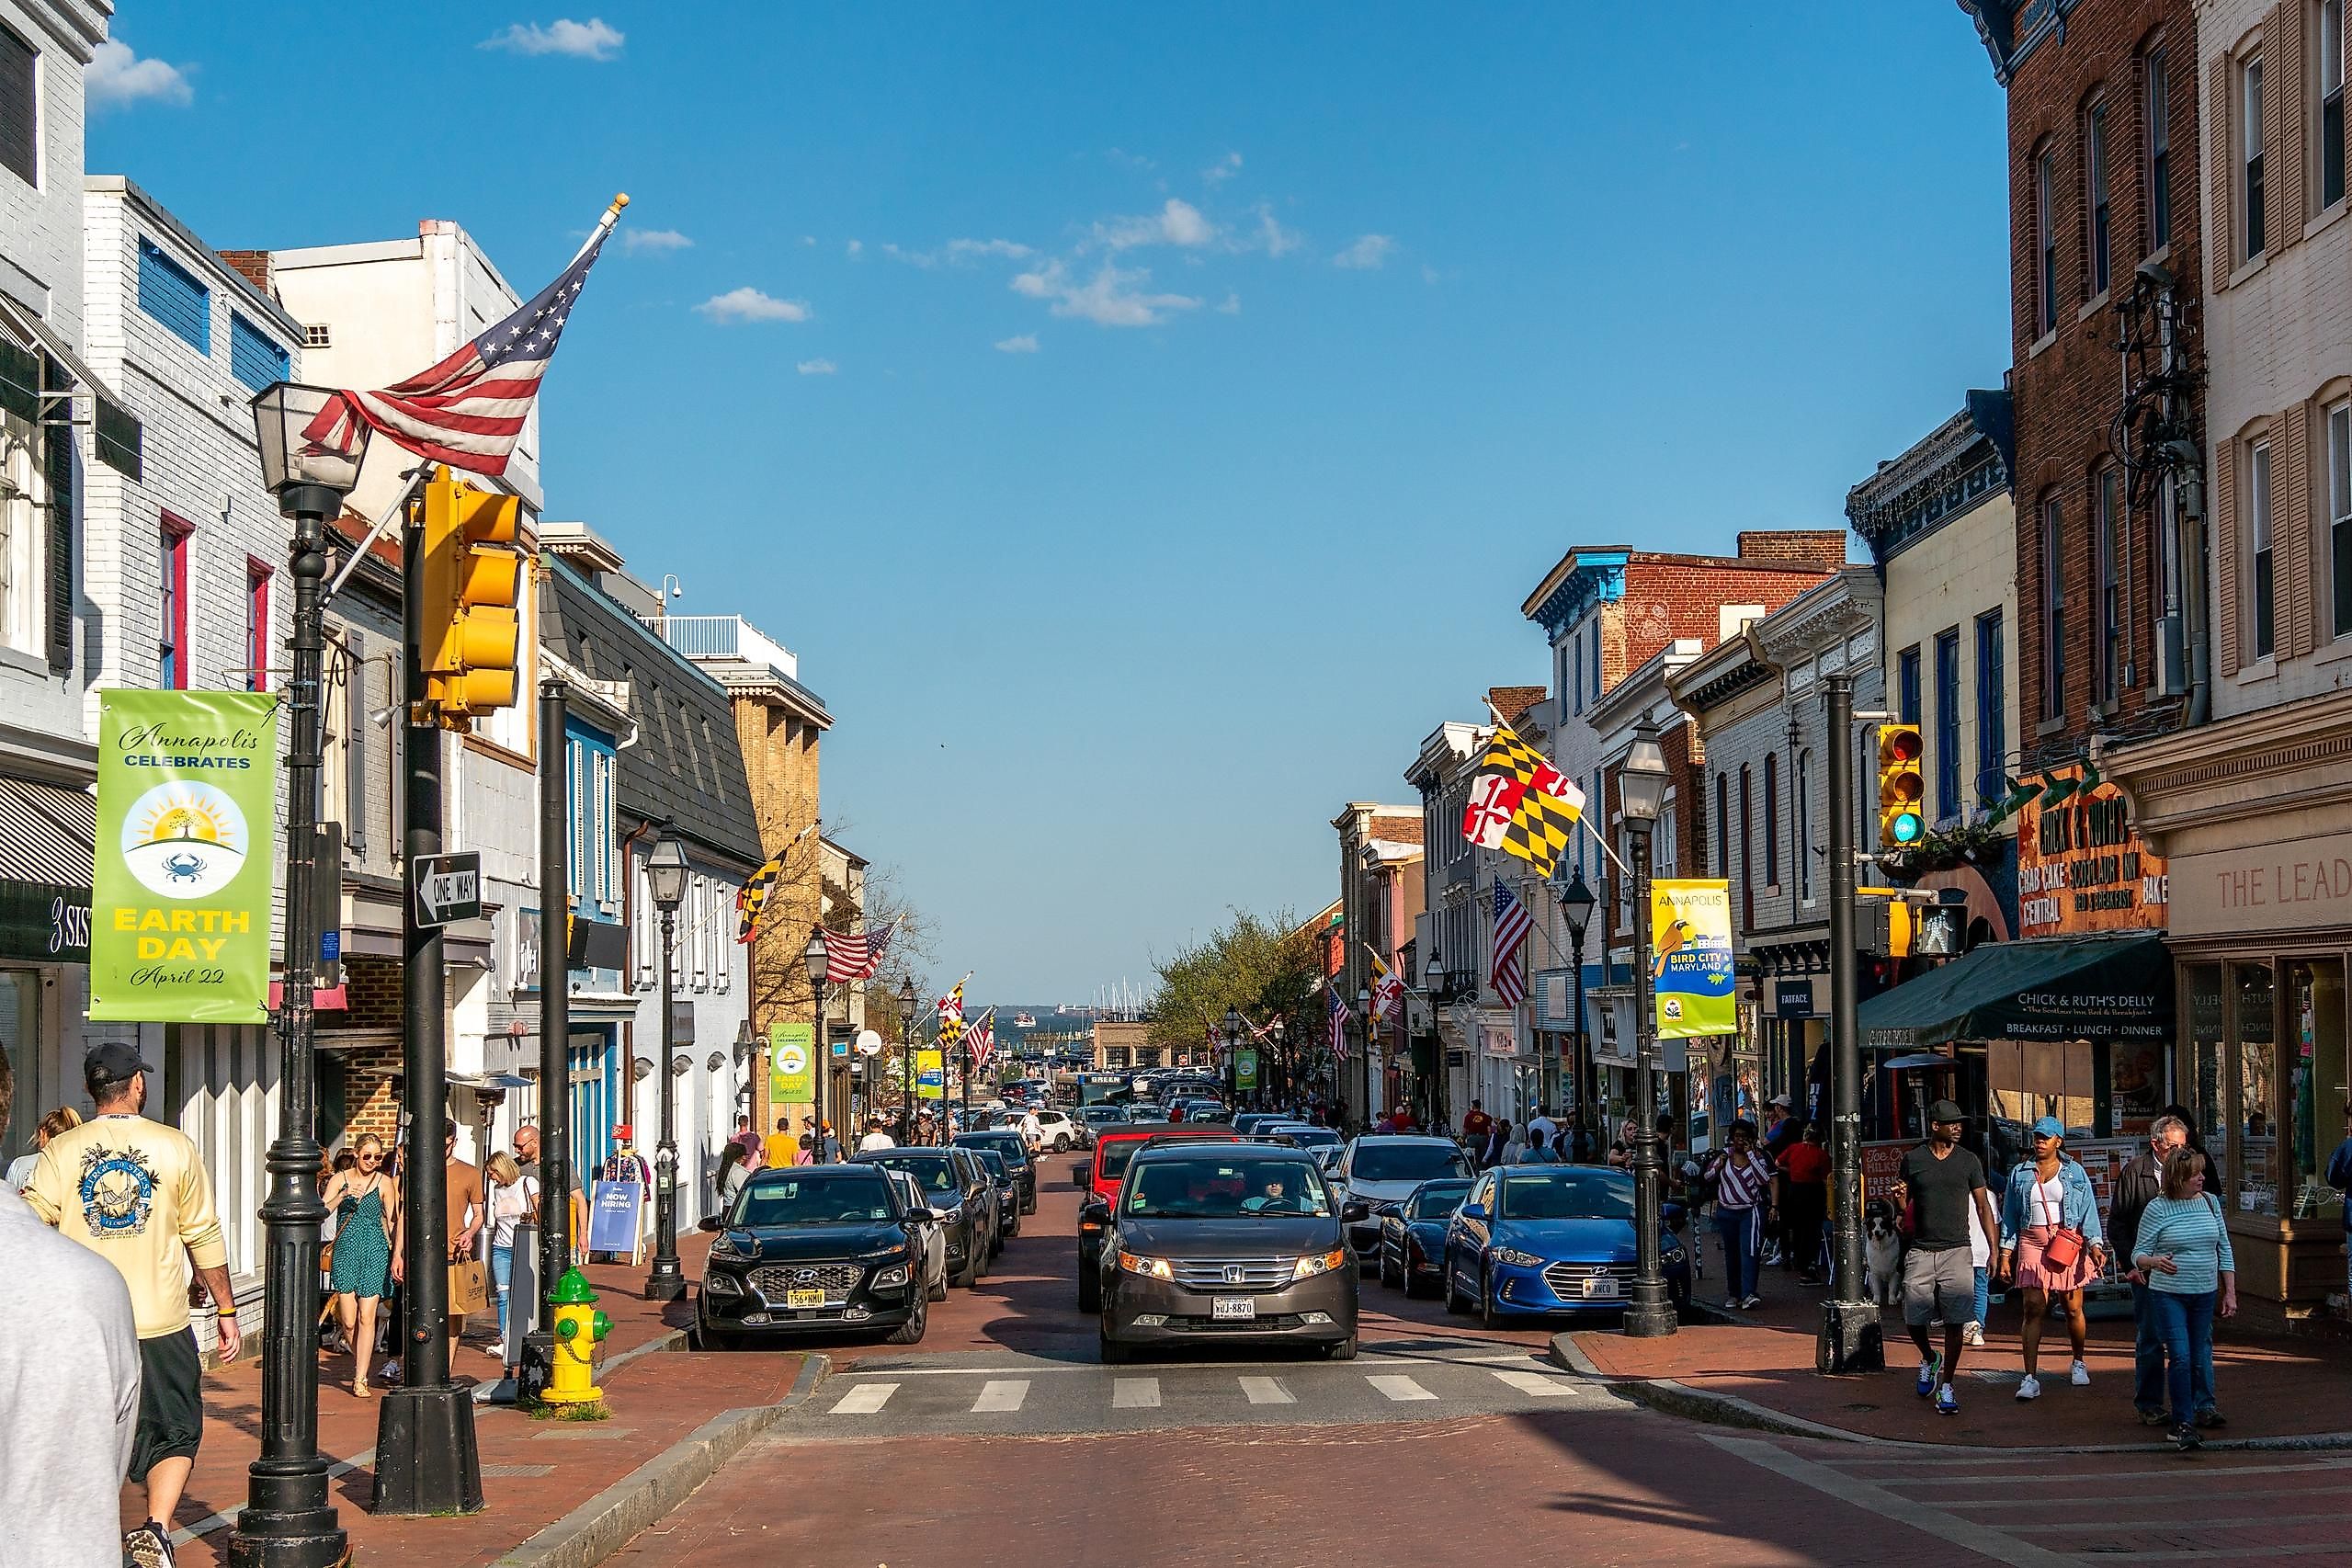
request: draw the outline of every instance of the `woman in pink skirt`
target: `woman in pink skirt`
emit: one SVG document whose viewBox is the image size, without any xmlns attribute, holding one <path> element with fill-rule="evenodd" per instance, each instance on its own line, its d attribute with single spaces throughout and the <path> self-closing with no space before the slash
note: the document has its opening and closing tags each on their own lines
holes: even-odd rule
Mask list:
<svg viewBox="0 0 2352 1568">
<path fill-rule="evenodd" d="M 2041 1391 L 2037 1373 L 2040 1338 L 2053 1295 L 2064 1303 L 2073 1354 L 2070 1380 L 2074 1386 L 2087 1386 L 2090 1380 L 2085 1358 L 2086 1334 L 2082 1291 L 2105 1268 L 2106 1250 L 2098 1207 L 2086 1172 L 2062 1151 L 2065 1126 L 2055 1117 L 2043 1116 L 2031 1126 L 2034 1157 L 2011 1169 L 2003 1204 L 1996 1276 L 2013 1277 L 2022 1297 L 2023 1377 L 2016 1396 L 2021 1403 L 2038 1398 Z M 2054 1249 L 2074 1255 L 2062 1264 L 2048 1256 Z"/>
</svg>

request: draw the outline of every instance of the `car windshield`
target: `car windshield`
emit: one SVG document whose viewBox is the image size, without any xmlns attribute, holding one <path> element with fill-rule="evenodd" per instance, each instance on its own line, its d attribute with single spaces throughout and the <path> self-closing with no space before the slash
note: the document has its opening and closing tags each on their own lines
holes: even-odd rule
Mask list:
<svg viewBox="0 0 2352 1568">
<path fill-rule="evenodd" d="M 1118 1107 L 1106 1105 L 1083 1107 L 1079 1113 L 1080 1119 L 1089 1126 L 1099 1126 L 1121 1122 L 1126 1119 L 1125 1112 Z"/>
<path fill-rule="evenodd" d="M 890 1168 L 905 1171 L 928 1193 L 958 1192 L 961 1187 L 960 1176 L 952 1159 L 901 1155 L 894 1157 L 875 1157 L 870 1162 Z"/>
<path fill-rule="evenodd" d="M 1303 1162 L 1193 1158 L 1152 1161 L 1135 1170 L 1125 1201 L 1125 1212 L 1131 1218 L 1236 1218 L 1326 1216 L 1331 1212 L 1324 1186 L 1311 1166 Z"/>
<path fill-rule="evenodd" d="M 1153 1141 L 1148 1138 L 1138 1138 L 1115 1140 L 1102 1146 L 1100 1153 L 1102 1176 L 1108 1180 L 1117 1180 L 1124 1175 L 1135 1153 Z"/>
<path fill-rule="evenodd" d="M 1471 1176 L 1475 1173 L 1464 1156 L 1451 1145 L 1438 1142 L 1386 1143 L 1369 1141 L 1358 1146 L 1348 1173 L 1352 1179 L 1371 1182 L 1416 1182 L 1448 1176 Z"/>
<path fill-rule="evenodd" d="M 1580 1167 L 1504 1176 L 1499 1184 L 1499 1219 L 1519 1220 L 1603 1219 L 1630 1221 L 1633 1214 L 1633 1179 L 1629 1174 Z"/>
<path fill-rule="evenodd" d="M 1017 1133 L 983 1131 L 959 1135 L 955 1141 L 957 1144 L 976 1150 L 994 1153 L 1009 1165 L 1017 1167 L 1027 1163 L 1025 1145 Z"/>
<path fill-rule="evenodd" d="M 1410 1218 L 1421 1220 L 1440 1220 L 1449 1218 L 1466 1198 L 1471 1183 L 1467 1181 L 1430 1182 L 1417 1191 L 1410 1206 Z"/>
<path fill-rule="evenodd" d="M 817 1224 L 879 1222 L 891 1220 L 895 1212 L 887 1183 L 881 1176 L 830 1175 L 823 1178 L 756 1179 L 744 1187 L 729 1221 L 735 1228 L 759 1228 Z"/>
<path fill-rule="evenodd" d="M 1278 1122 L 1261 1125 L 1261 1131 L 1278 1132 L 1307 1147 L 1337 1147 L 1345 1142 L 1339 1134 L 1332 1130 L 1296 1123 Z"/>
<path fill-rule="evenodd" d="M 1002 1154 L 993 1148 L 973 1148 L 972 1152 L 993 1176 L 1009 1180 L 1010 1171 Z"/>
</svg>

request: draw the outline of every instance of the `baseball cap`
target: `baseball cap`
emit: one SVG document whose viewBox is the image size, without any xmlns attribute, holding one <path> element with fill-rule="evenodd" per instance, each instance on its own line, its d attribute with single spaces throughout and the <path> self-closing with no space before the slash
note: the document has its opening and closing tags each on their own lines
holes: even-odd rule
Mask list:
<svg viewBox="0 0 2352 1568">
<path fill-rule="evenodd" d="M 2032 1123 L 2031 1131 L 2037 1137 L 2051 1137 L 2064 1138 L 2066 1131 L 2064 1124 L 2056 1117 L 2045 1115 Z"/>
<path fill-rule="evenodd" d="M 1767 1102 L 1768 1107 L 1788 1108 L 1793 1105 L 1790 1096 L 1785 1093 L 1771 1096 Z"/>
<path fill-rule="evenodd" d="M 145 1071 L 145 1064 L 137 1048 L 127 1042 L 108 1040 L 95 1046 L 86 1053 L 85 1063 L 85 1082 L 92 1085 L 98 1083 L 121 1084 Z"/>
<path fill-rule="evenodd" d="M 1932 1104 L 1928 1112 L 1929 1122 L 1962 1122 L 1965 1119 L 1963 1111 L 1958 1104 L 1949 1099 L 1939 1099 Z"/>
</svg>

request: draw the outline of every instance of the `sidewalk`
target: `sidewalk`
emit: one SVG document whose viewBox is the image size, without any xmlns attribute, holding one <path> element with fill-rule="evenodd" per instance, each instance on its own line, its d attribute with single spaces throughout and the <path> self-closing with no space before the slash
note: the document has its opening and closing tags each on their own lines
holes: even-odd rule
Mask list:
<svg viewBox="0 0 2352 1568">
<path fill-rule="evenodd" d="M 510 1407 L 475 1406 L 485 1509 L 465 1517 L 375 1519 L 367 1513 L 381 1401 L 357 1401 L 348 1391 L 350 1359 L 339 1355 L 321 1359 L 320 1448 L 338 1466 L 331 1489 L 358 1563 L 400 1562 L 403 1568 L 469 1568 L 508 1561 L 517 1547 L 596 1499 L 598 1512 L 623 1522 L 648 1507 L 647 1495 L 599 1497 L 710 1424 L 719 1431 L 756 1423 L 715 1423 L 722 1413 L 776 1404 L 791 1391 L 807 1358 L 798 1354 L 695 1355 L 668 1353 L 691 1316 L 686 1301 L 659 1305 L 642 1299 L 642 1267 L 597 1264 L 585 1270 L 613 1326 L 604 1345 L 606 1422 L 567 1423 L 535 1420 Z M 203 1446 L 175 1526 L 176 1558 L 183 1568 L 212 1568 L 224 1558 L 233 1514 L 247 1495 L 246 1467 L 259 1451 L 259 1341 L 255 1338 L 233 1366 L 207 1374 Z M 573 1520 L 517 1562 L 584 1564 L 601 1555 L 585 1537 L 549 1551 L 552 1537 L 577 1535 L 580 1520 Z M 469 1341 L 455 1351 L 455 1375 L 484 1381 L 496 1377 L 496 1362 Z M 709 1237 L 699 1233 L 679 1241 L 681 1259 L 688 1280 L 699 1280 Z M 141 1493 L 124 1489 L 125 1528 L 135 1522 Z M 667 1487 L 634 1489 L 668 1497 L 681 1478 L 670 1475 Z"/>
<path fill-rule="evenodd" d="M 2090 1322 L 2086 1362 L 2093 1383 L 2081 1389 L 2069 1384 L 2070 1350 L 2062 1320 L 2052 1319 L 2040 1345 L 2040 1399 L 2022 1405 L 2014 1398 L 2022 1367 L 2017 1299 L 1994 1306 L 1983 1346 L 1964 1353 L 1956 1387 L 1961 1414 L 1944 1418 L 1913 1392 L 1917 1357 L 1895 1308 L 1881 1311 L 1888 1370 L 1857 1377 L 1826 1377 L 1814 1370 L 1820 1291 L 1769 1268 L 1762 1284 L 1772 1299 L 1751 1312 L 1715 1312 L 1721 1323 L 1684 1326 L 1672 1337 L 1641 1341 L 1600 1329 L 1561 1334 L 1553 1347 L 1563 1363 L 1656 1407 L 1701 1419 L 1821 1436 L 2002 1448 L 2132 1446 L 2154 1443 L 2162 1432 L 2141 1426 L 2131 1402 L 2132 1324 L 2129 1318 Z M 2333 1342 L 2225 1335 L 2215 1342 L 2215 1393 L 2230 1425 L 2207 1434 L 2210 1447 L 2250 1440 L 2281 1444 L 2335 1438 L 2334 1446 L 2352 1447 L 2352 1355 Z"/>
</svg>

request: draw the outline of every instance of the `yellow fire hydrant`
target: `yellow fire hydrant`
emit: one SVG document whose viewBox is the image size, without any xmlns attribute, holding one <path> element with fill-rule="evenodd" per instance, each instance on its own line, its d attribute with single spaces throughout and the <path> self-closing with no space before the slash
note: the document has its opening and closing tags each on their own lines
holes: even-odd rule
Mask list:
<svg viewBox="0 0 2352 1568">
<path fill-rule="evenodd" d="M 587 1403 L 601 1401 L 601 1391 L 594 1384 L 594 1346 L 608 1336 L 611 1324 L 608 1315 L 594 1309 L 597 1299 L 578 1267 L 568 1268 L 549 1299 L 555 1309 L 553 1364 L 550 1384 L 540 1397 L 549 1403 Z"/>
</svg>

